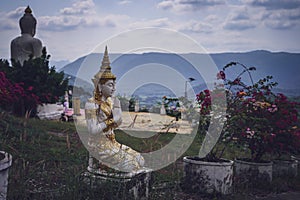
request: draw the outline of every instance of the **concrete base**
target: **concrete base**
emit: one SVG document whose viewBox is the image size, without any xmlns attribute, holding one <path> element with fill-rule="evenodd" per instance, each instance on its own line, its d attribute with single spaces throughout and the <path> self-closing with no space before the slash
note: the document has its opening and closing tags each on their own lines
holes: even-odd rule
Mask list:
<svg viewBox="0 0 300 200">
<path fill-rule="evenodd" d="M 41 106 L 40 104 L 37 108 L 37 115 L 40 119 L 45 120 L 43 119 L 50 120 L 56 120 L 60 119 L 61 115 L 63 112 L 63 107 L 62 105 L 52 104 L 44 104 Z"/>
<path fill-rule="evenodd" d="M 82 174 L 82 178 L 85 183 L 89 185 L 91 189 L 102 192 L 104 196 L 110 197 L 113 199 L 130 199 L 139 200 L 148 199 L 150 191 L 151 185 L 151 176 L 152 170 L 145 168 L 135 172 L 127 173 L 118 172 L 118 173 L 114 172 L 110 172 L 103 170 L 97 170 L 88 168 L 88 170 Z"/>
</svg>

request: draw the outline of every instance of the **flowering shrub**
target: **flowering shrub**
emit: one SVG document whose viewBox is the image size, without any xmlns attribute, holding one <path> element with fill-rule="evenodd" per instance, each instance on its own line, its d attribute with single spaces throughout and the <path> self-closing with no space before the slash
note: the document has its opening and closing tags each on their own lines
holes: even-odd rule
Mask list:
<svg viewBox="0 0 300 200">
<path fill-rule="evenodd" d="M 297 108 L 299 104 L 290 101 L 282 94 L 274 94 L 271 89 L 278 84 L 271 81 L 272 77 L 268 76 L 254 83 L 250 72 L 257 69 L 253 67 L 247 67 L 244 65 L 236 62 L 232 62 L 227 65 L 217 74 L 217 78 L 223 80 L 225 85 L 227 97 L 227 105 L 226 122 L 222 132 L 228 142 L 233 141 L 240 146 L 249 149 L 251 153 L 251 161 L 261 161 L 262 157 L 267 153 L 277 154 L 279 156 L 283 153 L 291 153 L 296 149 L 299 144 L 294 141 L 299 141 L 299 131 L 296 126 L 298 119 L 298 113 Z M 197 95 L 197 100 L 200 107 L 200 111 L 202 115 L 206 115 L 210 113 L 212 109 L 211 99 L 218 97 L 212 95 L 212 91 L 204 90 Z M 239 65 L 243 68 L 242 72 L 233 80 L 226 79 L 225 70 L 235 65 Z M 251 84 L 246 84 L 242 78 L 245 73 L 247 73 Z"/>
<path fill-rule="evenodd" d="M 0 71 L 0 107 L 5 110 L 13 112 L 15 114 L 20 115 L 26 112 L 26 111 L 29 112 L 37 106 L 40 102 L 39 97 L 37 96 L 32 92 L 33 88 L 32 86 L 28 87 L 29 88 L 24 89 L 24 83 L 11 83 L 6 77 L 5 73 Z"/>
<path fill-rule="evenodd" d="M 19 113 L 18 115 L 24 116 L 25 112 L 28 110 L 32 110 L 32 116 L 36 115 L 36 106 L 32 107 L 37 100 L 32 96 L 33 100 L 25 99 L 33 93 L 35 98 L 37 96 L 40 103 L 55 103 L 60 99 L 57 97 L 63 96 L 68 86 L 68 79 L 64 77 L 64 72 L 55 72 L 55 67 L 49 67 L 49 60 L 50 56 L 47 53 L 45 48 L 43 48 L 42 55 L 41 57 L 35 58 L 30 57 L 29 60 L 26 60 L 23 65 L 16 61 L 12 60 L 12 66 L 5 60 L 0 59 L 0 72 L 5 73 L 5 76 L 17 91 L 13 95 L 13 90 L 10 90 L 12 96 L 16 97 L 19 95 L 19 99 L 23 101 L 18 103 L 13 104 L 14 113 Z M 22 92 L 20 88 L 23 88 Z M 7 96 L 2 98 L 8 98 Z M 23 93 L 23 96 L 20 94 Z"/>
<path fill-rule="evenodd" d="M 181 109 L 180 111 L 181 107 L 179 101 L 179 99 L 177 98 L 175 98 L 163 96 L 162 99 L 164 106 L 166 110 L 166 114 L 174 117 L 179 118 L 181 115 Z"/>
</svg>

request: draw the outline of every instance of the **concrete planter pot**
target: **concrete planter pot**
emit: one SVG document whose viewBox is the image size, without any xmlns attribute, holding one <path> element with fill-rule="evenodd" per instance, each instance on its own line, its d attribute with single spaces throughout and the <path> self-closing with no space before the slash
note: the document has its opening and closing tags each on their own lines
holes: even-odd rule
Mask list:
<svg viewBox="0 0 300 200">
<path fill-rule="evenodd" d="M 215 193 L 219 193 L 225 195 L 232 193 L 233 175 L 233 161 L 224 159 L 221 159 L 220 162 L 209 162 L 203 161 L 197 157 L 183 157 L 184 169 L 184 175 L 182 183 L 182 188 L 188 192 L 199 193 L 209 193 L 207 194 Z"/>
<path fill-rule="evenodd" d="M 300 173 L 300 155 L 293 155 L 292 157 L 291 155 L 291 160 L 296 160 L 297 162 L 297 174 L 299 177 Z"/>
<path fill-rule="evenodd" d="M 271 183 L 273 174 L 273 163 L 271 162 L 262 162 L 260 163 L 248 161 L 240 159 L 236 159 L 234 163 L 235 180 L 235 184 L 239 187 L 240 186 L 244 186 L 246 185 L 252 187 L 259 187 L 268 185 Z"/>
<path fill-rule="evenodd" d="M 0 158 L 1 156 L 0 165 L 0 200 L 5 200 L 6 198 L 7 192 L 8 180 L 8 176 L 9 168 L 11 167 L 12 163 L 12 156 L 9 154 L 3 151 L 0 151 Z"/>
<path fill-rule="evenodd" d="M 299 161 L 295 160 L 289 159 L 291 160 L 273 160 L 273 177 L 288 177 L 292 178 L 297 176 L 297 172 L 298 162 Z"/>
</svg>

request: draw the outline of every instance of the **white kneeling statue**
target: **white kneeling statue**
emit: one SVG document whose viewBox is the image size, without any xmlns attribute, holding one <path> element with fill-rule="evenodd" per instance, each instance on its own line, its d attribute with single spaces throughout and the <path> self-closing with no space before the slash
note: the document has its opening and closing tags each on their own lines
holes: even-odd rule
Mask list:
<svg viewBox="0 0 300 200">
<path fill-rule="evenodd" d="M 144 159 L 139 152 L 136 151 L 125 145 L 119 143 L 115 139 L 114 129 L 120 125 L 122 121 L 121 116 L 122 111 L 121 110 L 120 102 L 113 94 L 115 90 L 115 83 L 116 77 L 113 73 L 112 75 L 108 54 L 106 46 L 105 52 L 100 70 L 94 77 L 93 82 L 95 87 L 93 98 L 89 99 L 85 106 L 85 114 L 89 136 L 87 147 L 92 156 L 99 160 L 101 164 L 119 171 L 128 172 L 133 172 L 142 169 L 144 165 Z"/>
</svg>

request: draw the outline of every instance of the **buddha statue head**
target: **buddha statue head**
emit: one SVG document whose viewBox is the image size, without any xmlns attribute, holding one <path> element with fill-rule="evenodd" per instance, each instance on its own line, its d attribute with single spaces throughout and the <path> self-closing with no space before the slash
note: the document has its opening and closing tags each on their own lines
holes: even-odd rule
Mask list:
<svg viewBox="0 0 300 200">
<path fill-rule="evenodd" d="M 95 74 L 93 79 L 92 80 L 94 84 L 95 89 L 94 92 L 94 99 L 97 101 L 101 101 L 103 95 L 106 98 L 111 97 L 115 89 L 115 84 L 116 76 L 111 72 L 111 68 L 109 59 L 108 54 L 107 47 L 106 45 L 102 63 L 102 64 L 98 73 Z"/>
<path fill-rule="evenodd" d="M 32 11 L 28 5 L 23 16 L 19 21 L 19 25 L 21 30 L 21 34 L 29 34 L 33 37 L 35 34 L 37 21 L 33 15 L 32 16 Z"/>
</svg>

